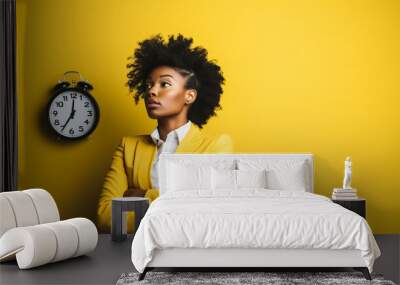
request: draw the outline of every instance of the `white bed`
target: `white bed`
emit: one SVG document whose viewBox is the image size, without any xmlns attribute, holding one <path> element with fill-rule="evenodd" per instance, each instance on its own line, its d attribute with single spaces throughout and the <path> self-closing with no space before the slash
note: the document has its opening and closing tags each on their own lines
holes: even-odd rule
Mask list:
<svg viewBox="0 0 400 285">
<path fill-rule="evenodd" d="M 151 204 L 137 231 L 132 244 L 132 262 L 143 278 L 147 271 L 156 267 L 345 267 L 352 267 L 361 269 L 368 280 L 372 271 L 374 260 L 381 254 L 366 220 L 354 213 L 332 202 L 327 198 L 313 193 L 313 158 L 311 154 L 162 154 L 160 158 L 160 197 Z M 229 178 L 235 169 L 240 169 L 235 175 L 235 188 L 229 187 Z M 262 189 L 259 184 L 264 175 L 268 182 Z M 216 169 L 210 177 L 211 183 L 207 175 L 210 166 Z"/>
</svg>

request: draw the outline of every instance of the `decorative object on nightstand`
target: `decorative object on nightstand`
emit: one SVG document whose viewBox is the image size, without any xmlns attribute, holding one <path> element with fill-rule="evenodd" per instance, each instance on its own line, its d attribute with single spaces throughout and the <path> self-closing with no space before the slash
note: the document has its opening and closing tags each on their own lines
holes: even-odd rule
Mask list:
<svg viewBox="0 0 400 285">
<path fill-rule="evenodd" d="M 119 197 L 112 199 L 112 210 L 111 233 L 112 241 L 122 241 L 126 240 L 127 236 L 127 225 L 126 212 L 131 211 L 135 211 L 135 226 L 133 234 L 135 234 L 141 220 L 144 216 L 149 206 L 149 199 L 141 197 Z"/>
<path fill-rule="evenodd" d="M 357 193 L 357 189 L 354 188 L 352 189 L 334 188 L 332 195 L 332 199 L 345 200 L 357 200 L 358 198 Z"/>
<path fill-rule="evenodd" d="M 338 204 L 345 208 L 354 212 L 358 214 L 364 218 L 366 218 L 366 201 L 364 198 L 358 197 L 359 198 L 351 199 L 352 200 L 346 199 L 348 200 L 342 199 L 332 199 L 333 202 Z"/>
<path fill-rule="evenodd" d="M 343 189 L 352 189 L 351 185 L 352 171 L 352 164 L 350 156 L 347 156 L 345 162 L 344 174 L 343 185 Z"/>
<path fill-rule="evenodd" d="M 352 163 L 349 155 L 344 162 L 344 171 L 343 188 L 334 188 L 332 195 L 332 201 L 340 205 L 345 208 L 350 210 L 356 213 L 365 218 L 366 216 L 366 200 L 357 196 L 357 189 L 351 187 L 352 169 Z"/>
<path fill-rule="evenodd" d="M 352 164 L 350 156 L 348 156 L 345 161 L 343 185 L 343 188 L 334 188 L 332 195 L 332 199 L 343 200 L 356 200 L 358 199 L 357 194 L 357 189 L 351 187 L 352 169 Z"/>
</svg>

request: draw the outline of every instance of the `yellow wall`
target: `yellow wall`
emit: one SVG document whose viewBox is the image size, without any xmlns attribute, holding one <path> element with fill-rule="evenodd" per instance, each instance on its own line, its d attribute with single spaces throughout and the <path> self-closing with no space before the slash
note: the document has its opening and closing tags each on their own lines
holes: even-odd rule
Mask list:
<svg viewBox="0 0 400 285">
<path fill-rule="evenodd" d="M 148 118 L 143 103 L 136 106 L 125 85 L 127 58 L 137 46 L 137 42 L 157 33 L 165 35 L 180 33 L 193 37 L 195 45 L 203 45 L 222 67 L 226 80 L 222 102 L 223 108 L 217 117 L 211 119 L 206 128 L 210 133 L 227 132 L 234 138 L 236 152 L 264 152 L 268 153 L 312 152 L 315 156 L 315 187 L 318 194 L 330 195 L 332 188 L 340 186 L 343 176 L 343 161 L 348 154 L 353 158 L 353 186 L 358 188 L 360 195 L 367 198 L 367 218 L 375 233 L 400 233 L 400 174 L 398 164 L 400 160 L 400 84 L 400 1 L 348 1 L 262 1 L 202 0 L 197 1 L 69 0 L 17 0 L 18 48 L 18 92 L 20 119 L 20 188 L 42 187 L 51 192 L 58 204 L 63 218 L 82 216 L 94 219 L 99 192 L 115 147 L 123 135 L 151 133 L 157 122 Z M 98 127 L 90 138 L 76 143 L 66 143 L 49 138 L 44 111 L 50 95 L 49 91 L 66 70 L 77 69 L 95 86 L 93 93 L 101 107 L 101 119 Z"/>
</svg>

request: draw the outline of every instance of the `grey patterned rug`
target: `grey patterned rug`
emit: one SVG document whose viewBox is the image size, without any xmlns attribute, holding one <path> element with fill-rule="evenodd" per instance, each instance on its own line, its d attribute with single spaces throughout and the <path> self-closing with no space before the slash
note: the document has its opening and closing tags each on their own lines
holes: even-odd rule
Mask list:
<svg viewBox="0 0 400 285">
<path fill-rule="evenodd" d="M 371 274 L 372 281 L 366 280 L 361 272 L 162 272 L 150 271 L 142 281 L 138 281 L 139 273 L 123 273 L 116 284 L 121 285 L 146 284 L 155 284 L 159 285 L 168 284 L 176 285 L 193 284 L 211 284 L 215 285 L 220 284 L 226 285 L 243 284 L 265 284 L 272 285 L 280 284 L 284 285 L 305 284 L 326 284 L 331 285 L 336 284 L 340 285 L 353 284 L 363 284 L 396 285 L 391 281 L 383 279 L 382 275 Z"/>
</svg>

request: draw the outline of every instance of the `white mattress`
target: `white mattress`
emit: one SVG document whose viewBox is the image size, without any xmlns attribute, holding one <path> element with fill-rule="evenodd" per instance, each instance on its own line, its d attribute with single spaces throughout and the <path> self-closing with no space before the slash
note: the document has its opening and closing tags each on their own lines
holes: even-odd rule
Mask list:
<svg viewBox="0 0 400 285">
<path fill-rule="evenodd" d="M 235 192 L 222 191 L 218 197 L 213 194 L 208 195 L 204 192 L 193 191 L 173 192 L 162 195 L 151 204 L 139 227 L 132 243 L 132 261 L 137 271 L 142 272 L 153 258 L 156 249 L 181 248 L 197 248 L 201 249 L 214 248 L 293 249 L 337 249 L 360 250 L 362 258 L 371 273 L 374 261 L 380 254 L 378 246 L 366 221 L 360 216 L 332 202 L 326 197 L 306 192 L 253 189 L 243 189 Z"/>
</svg>

